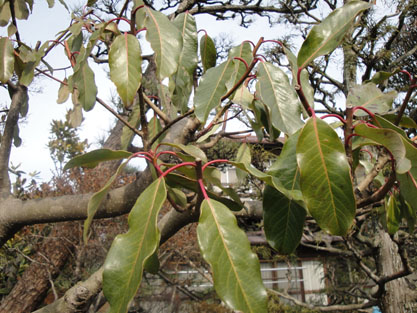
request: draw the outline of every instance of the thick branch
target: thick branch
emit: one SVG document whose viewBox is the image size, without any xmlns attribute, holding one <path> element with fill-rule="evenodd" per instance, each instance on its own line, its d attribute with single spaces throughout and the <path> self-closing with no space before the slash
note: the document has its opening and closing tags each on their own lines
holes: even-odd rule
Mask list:
<svg viewBox="0 0 417 313">
<path fill-rule="evenodd" d="M 0 154 L 0 193 L 2 197 L 10 196 L 10 180 L 8 172 L 9 162 L 12 145 L 15 129 L 17 126 L 20 112 L 22 107 L 28 100 L 28 95 L 26 86 L 19 85 L 15 86 L 10 83 L 8 85 L 11 98 L 11 103 L 10 108 L 8 113 L 3 135 L 1 139 Z"/>
</svg>

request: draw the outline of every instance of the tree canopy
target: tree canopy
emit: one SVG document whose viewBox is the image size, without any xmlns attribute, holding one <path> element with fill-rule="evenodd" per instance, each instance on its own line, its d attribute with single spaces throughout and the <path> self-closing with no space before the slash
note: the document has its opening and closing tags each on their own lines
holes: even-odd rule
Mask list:
<svg viewBox="0 0 417 313">
<path fill-rule="evenodd" d="M 239 176 L 250 175 L 263 183 L 263 228 L 270 246 L 281 254 L 293 254 L 306 233 L 316 242 L 315 249 L 355 260 L 357 269 L 372 288 L 350 292 L 353 302 L 320 306 L 301 303 L 285 292 L 271 291 L 298 304 L 323 311 L 365 309 L 377 305 L 386 313 L 407 308 L 416 298 L 415 288 L 409 288 L 405 277 L 414 271 L 406 248 L 414 239 L 417 204 L 417 154 L 415 109 L 415 57 L 415 1 L 401 0 L 388 3 L 356 0 L 292 1 L 162 1 L 88 1 L 82 9 L 72 13 L 71 26 L 57 32 L 57 37 L 32 47 L 20 39 L 19 20 L 30 18 L 34 2 L 27 0 L 0 0 L 0 27 L 7 27 L 8 35 L 0 38 L 0 82 L 10 95 L 8 107 L 4 112 L 0 151 L 0 243 L 7 244 L 25 226 L 57 222 L 83 220 L 83 241 L 87 245 L 93 219 L 114 218 L 128 213 L 128 231 L 116 236 L 101 267 L 88 279 L 69 288 L 65 295 L 37 312 L 71 312 L 86 311 L 91 300 L 102 290 L 112 312 L 126 312 L 141 283 L 144 271 L 152 273 L 159 271 L 158 249 L 161 245 L 187 224 L 197 223 L 196 240 L 205 261 L 209 264 L 217 296 L 231 309 L 244 312 L 267 312 L 268 301 L 267 292 L 261 278 L 259 261 L 242 229 L 238 226 L 235 213 L 245 209 L 238 192 L 222 185 L 217 165 L 225 163 L 236 168 Z M 29 106 L 28 88 L 39 75 L 59 82 L 58 102 L 72 101 L 73 107 L 67 116 L 67 124 L 77 128 L 82 122 L 83 114 L 101 105 L 118 120 L 102 148 L 78 155 L 87 145 L 69 142 L 70 158 L 62 170 L 80 177 L 68 184 L 71 190 L 56 198 L 46 194 L 32 198 L 16 198 L 12 193 L 9 165 L 12 145 L 19 146 L 19 122 L 33 106 Z M 254 16 L 266 17 L 271 24 L 287 24 L 293 31 L 283 38 L 259 38 L 257 42 L 243 41 L 219 57 L 215 42 L 195 19 L 200 13 L 248 26 Z M 241 143 L 234 159 L 208 159 L 205 152 L 225 137 L 233 138 L 254 133 L 260 143 L 284 143 L 281 153 L 264 172 L 253 166 L 250 149 Z M 119 103 L 109 104 L 98 95 L 93 63 L 104 66 L 117 91 Z M 64 81 L 57 78 L 48 62 L 49 52 L 56 49 L 64 50 L 70 74 Z M 0 309 L 11 312 L 37 309 L 37 299 L 24 308 L 16 303 L 23 291 L 18 282 L 2 302 Z M 146 160 L 147 168 L 126 179 L 124 168 L 136 157 Z M 81 188 L 82 184 L 93 179 L 88 173 L 93 168 L 106 178 L 99 187 Z M 341 237 L 339 246 L 328 244 L 320 238 L 325 234 Z M 230 132 L 225 125 L 236 119 L 242 120 L 242 129 Z M 143 54 L 144 45 L 151 45 L 152 54 Z M 48 0 L 49 10 L 54 11 L 55 1 Z M 161 211 L 167 203 L 171 208 L 162 216 Z M 67 155 L 61 154 L 56 157 L 61 164 Z M 66 124 L 53 123 L 62 129 Z"/>
</svg>

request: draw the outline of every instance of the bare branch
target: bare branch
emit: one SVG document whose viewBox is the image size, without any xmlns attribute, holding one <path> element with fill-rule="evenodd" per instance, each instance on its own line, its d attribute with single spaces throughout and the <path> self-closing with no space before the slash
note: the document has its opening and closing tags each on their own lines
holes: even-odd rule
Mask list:
<svg viewBox="0 0 417 313">
<path fill-rule="evenodd" d="M 289 300 L 295 304 L 312 310 L 318 310 L 324 312 L 337 311 L 335 310 L 344 311 L 349 311 L 369 308 L 374 306 L 378 304 L 378 302 L 376 301 L 371 301 L 364 303 L 357 304 L 341 305 L 319 306 L 317 306 L 305 303 L 289 295 L 289 294 L 270 289 L 268 289 L 269 292 L 278 296 L 286 299 Z"/>
</svg>

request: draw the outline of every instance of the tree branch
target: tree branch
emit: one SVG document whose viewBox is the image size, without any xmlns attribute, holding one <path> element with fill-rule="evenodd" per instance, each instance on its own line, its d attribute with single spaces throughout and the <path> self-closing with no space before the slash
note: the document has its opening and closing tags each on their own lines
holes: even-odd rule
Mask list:
<svg viewBox="0 0 417 313">
<path fill-rule="evenodd" d="M 313 310 L 318 310 L 324 312 L 337 311 L 335 310 L 344 311 L 349 311 L 369 308 L 378 304 L 378 302 L 373 300 L 365 303 L 356 304 L 342 305 L 319 306 L 317 306 L 305 303 L 289 295 L 289 294 L 270 289 L 267 290 L 270 292 L 278 296 L 286 299 L 289 300 L 295 304 L 299 306 L 307 308 Z"/>
<path fill-rule="evenodd" d="M 27 87 L 20 85 L 16 86 L 9 82 L 8 84 L 8 88 L 11 99 L 10 109 L 7 115 L 7 119 L 4 127 L 4 131 L 1 139 L 0 154 L 0 197 L 6 197 L 10 195 L 10 191 L 11 185 L 9 176 L 8 172 L 10 155 L 13 141 L 14 135 L 15 130 L 18 124 L 19 116 L 21 110 L 23 106 L 28 100 L 28 96 Z"/>
</svg>

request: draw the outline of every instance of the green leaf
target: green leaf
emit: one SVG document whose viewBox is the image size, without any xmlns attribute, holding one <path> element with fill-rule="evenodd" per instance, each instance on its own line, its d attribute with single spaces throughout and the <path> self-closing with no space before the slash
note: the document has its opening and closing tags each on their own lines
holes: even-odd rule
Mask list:
<svg viewBox="0 0 417 313">
<path fill-rule="evenodd" d="M 250 93 L 249 89 L 245 85 L 241 85 L 236 91 L 232 100 L 234 104 L 235 103 L 240 105 L 244 108 L 248 109 L 254 100 L 254 95 Z"/>
<path fill-rule="evenodd" d="M 146 14 L 145 10 L 142 8 L 137 10 L 136 9 L 135 18 L 136 28 L 139 29 L 143 29 L 144 27 L 145 20 Z M 134 0 L 134 5 L 132 9 L 132 10 L 135 9 L 140 6 L 144 6 L 145 4 L 143 0 Z"/>
<path fill-rule="evenodd" d="M 89 228 L 94 217 L 100 205 L 109 192 L 110 188 L 115 180 L 120 174 L 126 165 L 130 161 L 128 160 L 121 164 L 120 164 L 117 170 L 110 178 L 106 183 L 102 189 L 97 192 L 90 198 L 87 209 L 87 218 L 84 222 L 83 237 L 84 243 L 88 243 L 88 236 Z"/>
<path fill-rule="evenodd" d="M 200 42 L 200 54 L 204 72 L 205 72 L 209 69 L 216 66 L 217 53 L 216 50 L 214 42 L 206 33 L 205 35 L 201 37 Z"/>
<path fill-rule="evenodd" d="M 155 181 L 140 195 L 130 213 L 128 221 L 129 225 L 129 231 L 116 237 L 109 251 L 104 264 L 103 281 L 103 291 L 106 298 L 110 304 L 110 313 L 127 312 L 129 303 L 136 293 L 141 282 L 144 267 L 147 262 L 155 253 L 159 245 L 160 237 L 160 233 L 157 227 L 157 220 L 158 214 L 166 198 L 166 188 L 164 179 L 160 178 Z"/>
<path fill-rule="evenodd" d="M 390 151 L 394 157 L 396 161 L 396 173 L 402 174 L 410 170 L 412 164 L 411 160 L 417 161 L 416 157 L 417 149 L 412 146 L 407 140 L 395 131 L 391 129 L 383 128 L 376 128 L 370 127 L 364 124 L 360 124 L 355 127 L 355 133 L 366 138 L 368 138 L 381 145 L 382 145 Z"/>
<path fill-rule="evenodd" d="M 87 2 L 87 6 L 90 7 L 91 7 L 98 1 L 96 0 L 88 0 Z"/>
<path fill-rule="evenodd" d="M 242 143 L 244 144 L 241 144 L 237 152 L 236 158 L 236 162 L 250 164 L 251 162 L 251 152 L 249 147 L 246 143 Z M 247 173 L 246 172 L 239 169 L 236 169 L 236 174 L 239 181 L 242 182 L 244 181 L 247 175 Z"/>
<path fill-rule="evenodd" d="M 221 299 L 234 310 L 257 313 L 267 312 L 267 294 L 261 278 L 259 262 L 255 254 L 251 251 L 250 244 L 245 234 L 237 225 L 236 219 L 229 209 L 219 202 L 209 199 L 205 199 L 201 206 L 201 214 L 197 230 L 198 241 L 204 258 L 210 265 L 213 273 L 214 283 L 214 288 Z"/>
<path fill-rule="evenodd" d="M 298 55 L 297 62 L 299 68 L 304 68 L 317 57 L 324 55 L 334 50 L 341 42 L 346 34 L 352 26 L 357 15 L 361 12 L 371 7 L 371 5 L 363 1 L 350 1 L 342 7 L 335 10 L 319 24 L 314 26 L 309 33 L 306 39 L 303 43 Z"/>
<path fill-rule="evenodd" d="M 153 10 L 146 6 L 142 10 L 146 10 L 147 17 L 145 22 L 145 26 L 147 29 L 146 37 L 155 53 L 155 61 L 157 68 L 157 76 L 160 81 L 167 77 L 169 77 L 177 71 L 178 65 L 178 61 L 182 48 L 182 39 L 180 31 L 170 22 L 167 16 L 160 12 Z"/>
<path fill-rule="evenodd" d="M 173 22 L 180 32 L 181 36 L 183 39 L 183 45 L 179 57 L 178 64 L 188 72 L 188 74 L 193 75 L 198 63 L 198 55 L 197 57 L 198 46 L 197 31 L 195 18 L 190 13 L 186 12 L 178 15 Z"/>
<path fill-rule="evenodd" d="M 281 254 L 290 254 L 294 252 L 300 241 L 303 233 L 303 228 L 306 215 L 306 210 L 296 202 L 288 198 L 276 189 L 267 185 L 264 190 L 263 201 L 263 214 L 265 234 L 269 244 Z"/>
<path fill-rule="evenodd" d="M 29 14 L 29 10 L 26 4 L 26 1 L 24 0 L 14 0 L 14 5 L 15 15 L 17 19 L 22 19 L 26 20 L 28 18 Z"/>
<path fill-rule="evenodd" d="M 178 71 L 173 76 L 171 81 L 170 79 L 170 84 L 174 86 L 172 101 L 177 108 L 184 112 L 188 110 L 188 104 L 193 86 L 194 72 L 197 66 L 198 60 L 197 54 L 198 46 L 196 23 L 194 17 L 188 13 L 182 13 L 175 18 L 174 23 L 181 33 L 183 40 L 183 45 L 178 62 Z"/>
<path fill-rule="evenodd" d="M 356 210 L 356 206 L 352 183 L 350 175 L 350 169 L 348 161 L 345 154 L 344 147 L 335 131 L 325 122 L 318 118 L 314 117 L 307 121 L 300 134 L 296 149 L 297 153 L 297 161 L 300 171 L 300 185 L 304 200 L 307 208 L 322 229 L 326 230 L 335 235 L 345 235 L 352 224 Z"/>
<path fill-rule="evenodd" d="M 109 55 L 110 77 L 116 87 L 125 107 L 129 107 L 131 105 L 140 85 L 142 76 L 141 67 L 141 52 L 139 42 L 135 36 L 125 33 L 126 34 L 117 36 L 110 48 Z"/>
<path fill-rule="evenodd" d="M 61 104 L 67 101 L 69 97 L 70 93 L 70 90 L 67 83 L 67 79 L 65 77 L 64 82 L 66 84 L 61 84 L 58 92 L 58 96 L 57 103 L 60 104 Z"/>
<path fill-rule="evenodd" d="M 174 147 L 183 151 L 194 158 L 195 159 L 199 158 L 200 159 L 205 163 L 207 162 L 207 158 L 205 154 L 202 150 L 197 147 L 193 145 L 187 145 L 171 143 L 161 143 L 161 145 L 165 145 L 169 146 Z"/>
<path fill-rule="evenodd" d="M 378 85 L 384 82 L 392 76 L 396 74 L 397 72 L 398 71 L 391 72 L 379 71 L 381 72 L 376 72 L 369 81 L 365 81 L 364 83 L 366 83 L 370 82 Z"/>
<path fill-rule="evenodd" d="M 7 25 L 11 17 L 11 14 L 10 7 L 9 3 L 4 3 L 0 8 L 0 26 L 3 27 Z"/>
<path fill-rule="evenodd" d="M 196 88 L 194 100 L 195 112 L 196 117 L 202 122 L 206 121 L 210 111 L 221 105 L 221 98 L 226 94 L 228 89 L 226 85 L 233 73 L 234 67 L 234 62 L 230 59 L 216 67 L 209 69 L 201 78 L 199 86 Z"/>
<path fill-rule="evenodd" d="M 100 162 L 116 160 L 127 158 L 133 154 L 131 152 L 120 150 L 98 149 L 76 157 L 72 158 L 64 167 L 64 171 L 69 169 L 75 167 L 79 166 L 89 168 L 93 168 L 99 164 Z"/>
<path fill-rule="evenodd" d="M 399 228 L 399 224 L 401 221 L 401 215 L 399 207 L 394 195 L 393 194 L 389 196 L 388 200 L 385 200 L 386 217 L 387 227 L 388 232 L 392 235 L 396 233 L 397 232 Z"/>
<path fill-rule="evenodd" d="M 8 29 L 7 27 L 7 31 L 8 37 L 12 37 L 17 31 L 17 29 L 15 25 L 13 24 L 9 24 Z"/>
<path fill-rule="evenodd" d="M 414 165 L 411 170 L 403 174 L 397 174 L 396 176 L 400 186 L 400 193 L 413 209 L 416 213 L 417 211 L 417 165 L 416 163 L 412 164 Z"/>
<path fill-rule="evenodd" d="M 270 111 L 270 116 L 272 124 L 275 128 L 287 134 L 292 134 L 302 127 L 303 123 L 300 118 L 301 112 L 301 105 L 298 97 L 294 89 L 290 84 L 287 75 L 282 70 L 267 62 L 260 62 L 257 75 L 258 81 L 256 88 L 258 97 L 266 104 Z"/>
<path fill-rule="evenodd" d="M 0 82 L 5 83 L 12 77 L 14 69 L 14 51 L 13 46 L 10 40 L 6 37 L 1 37 L 0 40 Z"/>
<path fill-rule="evenodd" d="M 89 111 L 93 108 L 96 101 L 97 91 L 97 87 L 95 83 L 94 73 L 86 61 L 79 67 L 78 71 L 73 74 L 73 82 L 77 88 L 79 93 L 78 98 L 79 101 L 85 111 Z"/>
<path fill-rule="evenodd" d="M 397 91 L 392 91 L 387 93 L 383 93 L 374 83 L 369 83 L 364 85 L 359 85 L 352 88 L 349 93 L 346 102 L 346 106 L 349 107 L 362 106 L 374 113 L 382 114 L 388 112 L 391 108 L 393 102 L 397 95 Z M 367 116 L 367 113 L 361 110 L 357 110 L 354 114 L 357 116 Z"/>
<path fill-rule="evenodd" d="M 295 190 L 300 190 L 299 175 L 300 175 L 296 156 L 296 148 L 300 132 L 300 130 L 288 137 L 277 160 L 274 162 L 267 173 L 277 178 L 285 188 L 292 191 Z"/>
<path fill-rule="evenodd" d="M 246 61 L 247 65 L 251 63 L 253 58 L 252 50 L 252 46 L 248 42 L 244 42 L 240 45 L 232 48 L 229 52 L 228 58 L 231 59 L 238 57 Z M 239 60 L 235 59 L 234 61 L 235 65 L 234 72 L 231 78 L 227 84 L 228 89 L 231 89 L 241 78 L 245 73 L 247 69 L 245 63 Z"/>
<path fill-rule="evenodd" d="M 417 124 L 416 123 L 414 120 L 407 116 L 403 115 L 399 124 L 400 127 L 409 128 L 417 128 Z M 392 123 L 395 123 L 397 116 L 396 114 L 384 114 L 382 117 Z"/>
<path fill-rule="evenodd" d="M 48 8 L 52 8 L 54 6 L 55 2 L 54 0 L 47 0 L 48 6 Z"/>
</svg>

